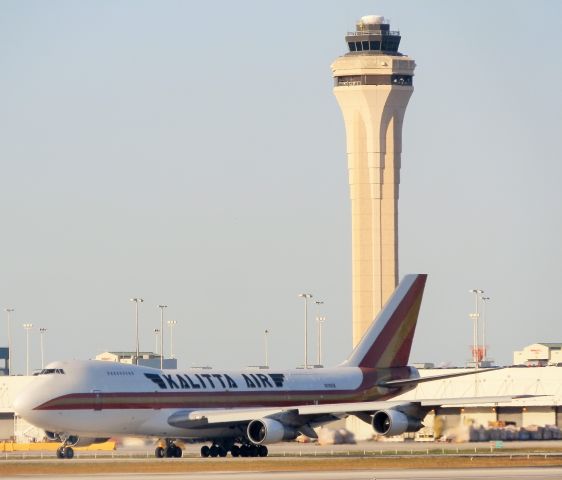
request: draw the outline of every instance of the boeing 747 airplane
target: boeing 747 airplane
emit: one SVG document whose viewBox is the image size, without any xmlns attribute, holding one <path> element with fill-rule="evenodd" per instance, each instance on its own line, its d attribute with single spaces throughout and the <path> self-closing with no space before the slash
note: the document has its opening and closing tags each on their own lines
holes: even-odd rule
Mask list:
<svg viewBox="0 0 562 480">
<path fill-rule="evenodd" d="M 267 445 L 296 438 L 300 433 L 315 438 L 314 428 L 344 417 L 353 415 L 370 424 L 377 434 L 387 436 L 418 431 L 427 412 L 442 405 L 507 401 L 515 397 L 446 398 L 409 401 L 396 401 L 391 398 L 413 389 L 418 383 L 468 374 L 460 373 L 421 378 L 416 368 L 407 366 L 426 279 L 426 274 L 415 274 L 404 278 L 347 360 L 335 368 L 280 370 L 161 370 L 140 366 L 94 361 L 61 361 L 50 363 L 15 401 L 15 412 L 30 423 L 45 430 L 50 438 L 63 442 L 57 452 L 58 458 L 73 458 L 73 446 L 95 443 L 113 436 L 154 437 L 160 439 L 155 452 L 157 457 L 178 457 L 182 456 L 181 441 L 207 441 L 212 443 L 201 448 L 201 456 L 267 456 Z"/>
</svg>

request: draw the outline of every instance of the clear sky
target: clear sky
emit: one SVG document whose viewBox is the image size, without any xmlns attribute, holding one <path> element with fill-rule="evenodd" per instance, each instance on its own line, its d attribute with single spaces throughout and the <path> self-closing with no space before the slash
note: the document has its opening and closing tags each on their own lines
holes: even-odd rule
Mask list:
<svg viewBox="0 0 562 480">
<path fill-rule="evenodd" d="M 24 371 L 25 337 L 21 323 L 34 323 L 30 339 L 32 367 L 40 367 L 38 327 L 46 327 L 46 359 L 89 358 L 105 350 L 134 350 L 134 309 L 128 298 L 141 296 L 141 350 L 154 350 L 154 329 L 159 326 L 158 303 L 167 303 L 166 319 L 177 320 L 174 342 L 180 366 L 203 365 L 234 367 L 264 363 L 263 330 L 270 330 L 270 363 L 276 367 L 291 367 L 303 362 L 303 303 L 297 293 L 310 292 L 325 303 L 325 364 L 334 365 L 345 359 L 351 348 L 351 234 L 344 126 L 332 89 L 330 62 L 347 51 L 343 36 L 363 14 L 384 14 L 402 34 L 400 51 L 416 59 L 415 89 L 405 117 L 400 205 L 400 273 L 427 272 L 429 276 L 411 360 L 462 365 L 470 357 L 472 296 L 467 290 L 480 287 L 491 297 L 486 316 L 490 355 L 503 365 L 512 362 L 512 351 L 537 341 L 562 341 L 562 145 L 562 60 L 562 2 L 548 1 L 270 1 L 0 1 L 0 306 L 13 308 L 14 370 Z M 315 324 L 311 319 L 309 356 L 316 359 Z M 1 311 L 0 345 L 7 344 L 6 312 Z"/>
</svg>

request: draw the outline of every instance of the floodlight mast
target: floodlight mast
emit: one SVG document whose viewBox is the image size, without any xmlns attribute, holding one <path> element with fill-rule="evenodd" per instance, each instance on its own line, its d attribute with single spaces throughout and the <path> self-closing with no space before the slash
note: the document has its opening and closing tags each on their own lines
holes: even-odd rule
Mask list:
<svg viewBox="0 0 562 480">
<path fill-rule="evenodd" d="M 475 365 L 475 368 L 478 368 L 481 357 L 479 349 L 479 304 L 480 296 L 485 292 L 480 289 L 472 289 L 468 292 L 475 294 L 475 312 L 469 315 L 474 320 L 473 329 L 473 346 L 472 351 L 473 355 L 473 361 Z"/>
<path fill-rule="evenodd" d="M 145 301 L 141 298 L 131 298 L 130 301 L 135 303 L 135 319 L 136 345 L 136 349 L 135 364 L 138 365 L 139 353 L 139 303 L 141 303 Z"/>
<path fill-rule="evenodd" d="M 164 322 L 164 309 L 168 307 L 165 305 L 161 304 L 157 306 L 160 308 L 160 369 L 163 370 L 163 360 L 164 352 L 163 348 Z"/>
<path fill-rule="evenodd" d="M 304 299 L 304 357 L 304 369 L 308 369 L 308 350 L 307 346 L 308 342 L 308 300 L 314 297 L 309 293 L 302 293 L 298 295 L 298 296 Z"/>
<path fill-rule="evenodd" d="M 11 319 L 12 313 L 16 310 L 13 308 L 5 308 L 4 311 L 7 312 L 8 320 L 8 366 L 7 364 L 8 370 L 8 375 L 12 374 L 12 365 L 13 351 L 11 331 Z"/>
</svg>

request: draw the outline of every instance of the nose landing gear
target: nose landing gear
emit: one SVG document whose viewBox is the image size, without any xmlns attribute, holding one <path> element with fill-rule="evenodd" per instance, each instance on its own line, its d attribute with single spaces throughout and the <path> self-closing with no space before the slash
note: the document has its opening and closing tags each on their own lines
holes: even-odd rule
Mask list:
<svg viewBox="0 0 562 480">
<path fill-rule="evenodd" d="M 57 458 L 62 459 L 72 459 L 74 456 L 74 451 L 72 447 L 64 444 L 63 443 L 56 451 Z"/>
</svg>

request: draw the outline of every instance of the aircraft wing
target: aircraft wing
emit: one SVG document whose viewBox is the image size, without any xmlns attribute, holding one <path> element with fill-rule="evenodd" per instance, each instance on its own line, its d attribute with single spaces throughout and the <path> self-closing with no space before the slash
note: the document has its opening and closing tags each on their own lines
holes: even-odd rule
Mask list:
<svg viewBox="0 0 562 480">
<path fill-rule="evenodd" d="M 322 418 L 328 421 L 347 416 L 356 412 L 370 412 L 407 403 L 398 401 L 380 401 L 374 402 L 316 405 L 305 406 L 275 407 L 271 408 L 261 407 L 250 409 L 235 408 L 231 409 L 216 409 L 182 410 L 176 412 L 168 418 L 168 423 L 172 426 L 182 428 L 203 428 L 227 424 L 232 425 L 248 423 L 256 419 L 269 418 L 293 425 L 302 425 L 311 421 Z"/>
<path fill-rule="evenodd" d="M 171 415 L 167 420 L 170 425 L 181 428 L 202 428 L 219 425 L 248 423 L 255 419 L 270 418 L 293 425 L 305 424 L 323 419 L 335 419 L 353 415 L 364 417 L 377 411 L 390 409 L 407 410 L 415 409 L 425 413 L 434 408 L 445 406 L 450 406 L 472 404 L 476 405 L 489 404 L 496 404 L 524 398 L 534 398 L 536 395 L 509 395 L 505 396 L 498 396 L 455 398 L 425 399 L 406 401 L 397 400 L 297 406 L 267 408 L 263 407 L 248 409 L 237 408 L 227 409 L 214 409 L 180 410 Z"/>
<path fill-rule="evenodd" d="M 379 410 L 383 410 L 395 408 L 416 406 L 430 409 L 445 406 L 451 406 L 469 404 L 484 404 L 509 402 L 515 399 L 528 398 L 532 398 L 537 397 L 534 395 L 510 395 L 506 396 L 493 396 L 429 399 L 424 399 L 408 401 L 383 401 L 365 402 L 334 404 L 301 406 L 297 408 L 299 414 L 306 415 L 327 413 L 345 413 L 349 414 L 360 413 L 373 413 Z M 329 409 L 329 412 L 324 409 Z"/>
<path fill-rule="evenodd" d="M 262 407 L 250 409 L 237 408 L 227 409 L 213 409 L 183 410 L 177 411 L 168 418 L 168 423 L 173 426 L 181 428 L 195 428 L 204 427 L 222 424 L 231 424 L 246 423 L 258 418 L 272 418 L 289 413 L 296 413 L 296 408 L 284 408 L 276 407 L 272 408 Z"/>
</svg>

